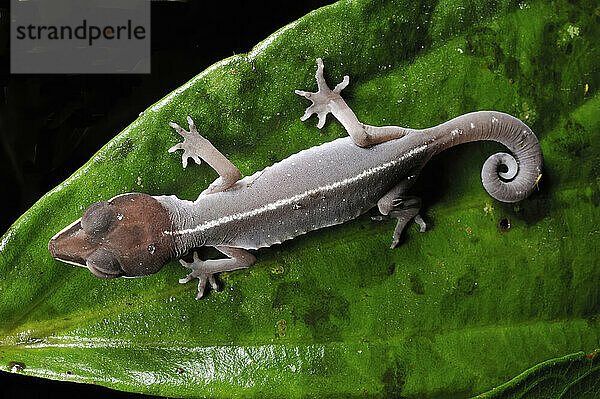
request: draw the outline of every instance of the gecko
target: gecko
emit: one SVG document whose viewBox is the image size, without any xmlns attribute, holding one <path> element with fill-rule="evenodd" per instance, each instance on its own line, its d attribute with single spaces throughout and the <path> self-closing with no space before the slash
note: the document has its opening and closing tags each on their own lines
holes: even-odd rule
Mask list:
<svg viewBox="0 0 600 399">
<path fill-rule="evenodd" d="M 483 140 L 502 142 L 511 152 L 493 154 L 484 163 L 481 174 L 483 186 L 492 197 L 503 202 L 517 202 L 531 194 L 541 178 L 543 158 L 538 138 L 525 123 L 508 114 L 494 111 L 478 111 L 462 115 L 432 128 L 413 129 L 396 126 L 373 126 L 361 123 L 339 93 L 350 83 L 347 75 L 332 91 L 325 81 L 323 60 L 318 57 L 316 70 L 317 92 L 295 90 L 297 94 L 313 102 L 300 119 L 304 121 L 316 113 L 319 130 L 324 126 L 328 114 L 332 114 L 347 131 L 348 136 L 306 149 L 249 176 L 243 177 L 238 168 L 199 133 L 191 117 L 187 117 L 188 131 L 175 123 L 168 123 L 184 140 L 167 151 L 183 150 L 181 163 L 185 169 L 190 158 L 199 165 L 203 160 L 220 174 L 194 201 L 184 200 L 172 195 L 153 196 L 141 193 L 121 194 L 107 201 L 96 202 L 87 207 L 80 218 L 56 234 L 48 243 L 50 255 L 60 261 L 88 268 L 96 276 L 106 278 L 147 276 L 155 273 L 173 259 L 192 271 L 179 283 L 186 283 L 198 278 L 197 299 L 203 298 L 208 286 L 217 291 L 216 274 L 251 267 L 257 258 L 249 251 L 278 244 L 311 231 L 347 222 L 376 207 L 382 216 L 397 219 L 390 248 L 397 247 L 402 232 L 411 220 L 418 224 L 422 233 L 427 225 L 420 215 L 421 199 L 409 191 L 428 160 L 443 150 L 462 143 Z M 214 247 L 223 254 L 225 258 L 201 260 L 196 249 L 201 247 Z M 181 258 L 191 251 L 193 259 L 189 262 Z"/>
</svg>

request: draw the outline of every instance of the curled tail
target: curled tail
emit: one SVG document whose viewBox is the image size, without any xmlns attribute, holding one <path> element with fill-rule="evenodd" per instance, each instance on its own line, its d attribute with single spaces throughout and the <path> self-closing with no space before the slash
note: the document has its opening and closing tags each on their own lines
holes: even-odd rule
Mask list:
<svg viewBox="0 0 600 399">
<path fill-rule="evenodd" d="M 538 139 L 528 126 L 518 119 L 508 114 L 492 111 L 479 111 L 462 115 L 435 127 L 427 129 L 434 137 L 434 142 L 438 148 L 435 153 L 440 152 L 455 145 L 467 142 L 489 140 L 500 142 L 508 148 L 511 153 L 496 153 L 489 157 L 485 162 L 482 169 L 482 183 L 487 192 L 495 199 L 505 202 L 517 202 L 527 197 L 533 190 L 541 177 L 543 158 L 541 149 Z"/>
</svg>

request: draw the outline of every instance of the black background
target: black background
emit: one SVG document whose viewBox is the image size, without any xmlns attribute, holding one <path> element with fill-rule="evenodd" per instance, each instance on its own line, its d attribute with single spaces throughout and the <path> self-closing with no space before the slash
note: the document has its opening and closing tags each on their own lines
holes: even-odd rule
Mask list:
<svg viewBox="0 0 600 399">
<path fill-rule="evenodd" d="M 311 0 L 299 2 L 277 1 L 153 1 L 151 25 L 151 75 L 10 75 L 9 1 L 0 0 L 0 152 L 0 185 L 2 192 L 0 198 L 0 236 L 39 198 L 67 178 L 113 137 L 136 118 L 140 112 L 214 63 L 237 53 L 246 53 L 255 45 L 280 28 L 315 9 L 333 2 L 333 0 Z M 98 386 L 46 380 L 0 371 L 0 398 L 41 398 L 63 396 L 126 398 L 142 398 L 147 396 L 115 391 Z M 0 370 L 6 369 L 6 365 L 0 365 Z"/>
</svg>

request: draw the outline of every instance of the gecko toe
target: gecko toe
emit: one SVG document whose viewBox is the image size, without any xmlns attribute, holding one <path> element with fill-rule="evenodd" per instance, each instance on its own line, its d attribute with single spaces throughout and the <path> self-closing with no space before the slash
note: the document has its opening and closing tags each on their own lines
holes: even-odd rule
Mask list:
<svg viewBox="0 0 600 399">
<path fill-rule="evenodd" d="M 170 122 L 169 121 L 169 126 L 173 128 L 179 134 L 183 137 L 185 138 L 185 134 L 187 133 L 183 128 L 176 123 Z"/>
<path fill-rule="evenodd" d="M 319 114 L 318 115 L 318 121 L 317 128 L 321 129 L 322 128 L 324 127 L 326 120 L 327 113 L 321 113 Z"/>
<path fill-rule="evenodd" d="M 198 156 L 196 155 L 195 155 L 191 156 L 191 157 L 197 165 L 200 165 L 201 163 L 201 158 Z"/>
<path fill-rule="evenodd" d="M 183 144 L 184 143 L 179 143 L 170 148 L 168 150 L 169 153 L 175 152 L 175 151 L 184 149 Z"/>
<path fill-rule="evenodd" d="M 196 132 L 197 134 L 197 129 L 193 120 L 190 116 L 187 116 L 188 125 L 190 133 L 192 132 Z"/>
<path fill-rule="evenodd" d="M 414 218 L 415 223 L 417 223 L 420 227 L 420 232 L 422 233 L 426 231 L 426 224 L 425 222 L 419 214 L 417 214 Z"/>
<path fill-rule="evenodd" d="M 301 90 L 295 90 L 295 94 L 302 96 L 308 99 L 310 99 L 313 94 L 313 93 Z"/>
<path fill-rule="evenodd" d="M 339 94 L 344 88 L 348 86 L 349 82 L 349 76 L 347 75 L 345 75 L 342 82 L 339 83 L 333 90 L 334 93 Z"/>
<path fill-rule="evenodd" d="M 208 279 L 211 286 L 214 291 L 218 291 L 219 289 L 218 285 L 216 281 L 215 276 L 213 273 L 212 275 L 210 275 Z"/>
</svg>

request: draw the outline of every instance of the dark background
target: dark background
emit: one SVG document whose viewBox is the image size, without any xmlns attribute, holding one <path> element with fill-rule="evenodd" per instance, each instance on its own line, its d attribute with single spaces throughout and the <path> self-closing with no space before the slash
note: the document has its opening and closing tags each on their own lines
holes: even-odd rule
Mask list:
<svg viewBox="0 0 600 399">
<path fill-rule="evenodd" d="M 0 185 L 2 192 L 0 199 L 0 236 L 38 199 L 68 177 L 86 162 L 91 156 L 137 117 L 139 113 L 217 61 L 235 54 L 248 52 L 252 47 L 280 28 L 315 9 L 334 2 L 331 0 L 306 0 L 301 2 L 275 1 L 153 1 L 151 25 L 151 75 L 10 75 L 9 0 L 0 0 Z M 116 391 L 96 386 L 39 379 L 0 371 L 0 398 L 41 398 L 61 396 L 128 398 L 152 397 Z M 0 365 L 0 370 L 5 370 L 7 365 Z"/>
</svg>

